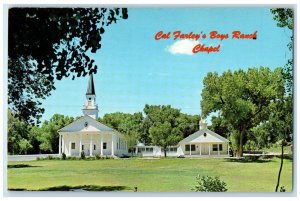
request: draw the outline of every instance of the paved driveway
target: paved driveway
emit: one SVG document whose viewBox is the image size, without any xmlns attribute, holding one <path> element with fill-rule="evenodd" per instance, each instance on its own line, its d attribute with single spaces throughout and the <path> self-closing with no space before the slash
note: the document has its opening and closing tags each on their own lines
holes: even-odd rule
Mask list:
<svg viewBox="0 0 300 201">
<path fill-rule="evenodd" d="M 38 154 L 36 155 L 8 155 L 7 160 L 8 161 L 32 161 L 37 159 L 37 157 L 41 158 L 45 158 L 49 156 L 56 157 L 60 156 L 57 154 Z"/>
</svg>

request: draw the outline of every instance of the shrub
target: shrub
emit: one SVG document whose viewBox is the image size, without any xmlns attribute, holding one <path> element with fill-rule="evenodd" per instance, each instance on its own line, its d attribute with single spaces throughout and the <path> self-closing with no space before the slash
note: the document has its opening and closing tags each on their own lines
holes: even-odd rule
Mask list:
<svg viewBox="0 0 300 201">
<path fill-rule="evenodd" d="M 78 160 L 79 158 L 72 156 L 74 157 L 67 157 L 68 160 Z"/>
<path fill-rule="evenodd" d="M 64 153 L 62 153 L 62 159 L 65 160 L 66 160 L 66 154 Z"/>
<path fill-rule="evenodd" d="M 81 153 L 81 159 L 85 159 L 85 154 L 83 150 Z"/>
<path fill-rule="evenodd" d="M 101 159 L 101 156 L 98 154 L 96 154 L 95 157 L 97 160 Z"/>
<path fill-rule="evenodd" d="M 195 189 L 192 189 L 193 191 L 198 192 L 225 192 L 227 191 L 226 184 L 225 182 L 220 180 L 219 177 L 203 176 L 198 175 L 196 178 L 197 182 L 197 184 L 195 187 Z"/>
<path fill-rule="evenodd" d="M 47 157 L 48 160 L 53 160 L 55 158 L 53 156 L 49 155 Z"/>
</svg>

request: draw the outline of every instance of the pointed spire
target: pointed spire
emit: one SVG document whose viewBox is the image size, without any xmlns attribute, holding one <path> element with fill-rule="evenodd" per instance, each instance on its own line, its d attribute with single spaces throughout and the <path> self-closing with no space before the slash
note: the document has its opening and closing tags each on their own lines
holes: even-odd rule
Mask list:
<svg viewBox="0 0 300 201">
<path fill-rule="evenodd" d="M 88 86 L 87 90 L 86 95 L 95 95 L 95 90 L 93 78 L 93 74 L 90 74 L 89 83 L 88 81 Z"/>
<path fill-rule="evenodd" d="M 199 130 L 206 129 L 207 128 L 207 124 L 205 120 L 203 118 L 202 120 L 202 115 L 200 120 L 199 123 Z"/>
</svg>

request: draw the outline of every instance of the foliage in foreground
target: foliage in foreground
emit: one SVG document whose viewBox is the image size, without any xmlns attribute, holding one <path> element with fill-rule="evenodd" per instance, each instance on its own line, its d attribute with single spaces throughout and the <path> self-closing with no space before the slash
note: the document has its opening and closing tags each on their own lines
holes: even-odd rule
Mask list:
<svg viewBox="0 0 300 201">
<path fill-rule="evenodd" d="M 16 114 L 18 118 L 28 123 L 39 123 L 39 119 L 44 111 L 41 105 L 41 101 L 50 95 L 51 91 L 55 89 L 54 84 L 55 80 L 60 80 L 70 76 L 74 78 L 97 72 L 97 66 L 94 59 L 90 58 L 91 53 L 96 53 L 101 47 L 101 41 L 106 28 L 110 25 L 122 19 L 128 19 L 128 13 L 126 8 L 42 8 L 22 8 L 14 7 L 9 9 L 8 14 L 9 21 L 8 26 L 9 33 L 8 38 L 8 103 L 10 107 Z"/>
<path fill-rule="evenodd" d="M 219 177 L 203 176 L 198 175 L 196 178 L 197 182 L 197 184 L 194 189 L 192 189 L 193 191 L 198 192 L 225 192 L 229 189 L 226 188 L 226 184 L 225 182 L 220 180 Z"/>
</svg>

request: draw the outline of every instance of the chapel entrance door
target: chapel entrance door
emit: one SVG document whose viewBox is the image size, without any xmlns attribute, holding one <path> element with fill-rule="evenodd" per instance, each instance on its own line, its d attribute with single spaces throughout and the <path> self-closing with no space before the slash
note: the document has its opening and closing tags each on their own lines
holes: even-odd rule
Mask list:
<svg viewBox="0 0 300 201">
<path fill-rule="evenodd" d="M 209 145 L 207 144 L 201 144 L 201 155 L 208 155 L 209 153 Z"/>
<path fill-rule="evenodd" d="M 85 156 L 89 156 L 89 150 L 90 152 L 89 145 L 88 143 L 84 143 L 83 145 L 82 143 L 82 151 L 84 152 Z"/>
</svg>

